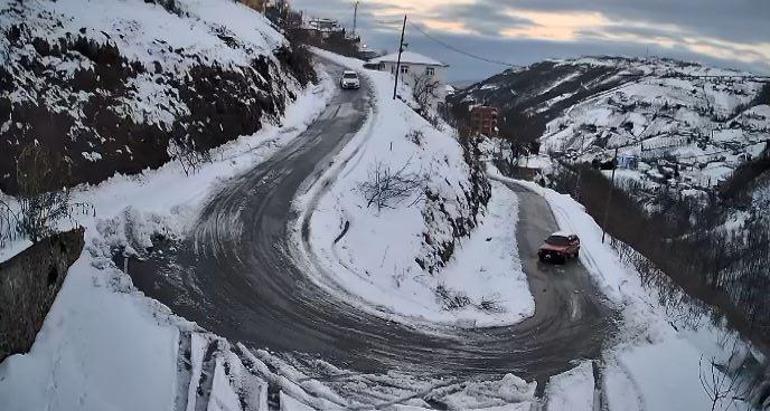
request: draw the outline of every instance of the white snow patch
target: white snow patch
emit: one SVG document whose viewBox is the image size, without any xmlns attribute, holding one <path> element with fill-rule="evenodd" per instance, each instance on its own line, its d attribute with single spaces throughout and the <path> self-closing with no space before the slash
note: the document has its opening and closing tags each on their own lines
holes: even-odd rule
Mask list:
<svg viewBox="0 0 770 411">
<path fill-rule="evenodd" d="M 594 411 L 594 397 L 595 385 L 591 361 L 586 361 L 571 370 L 557 376 L 551 377 L 546 392 L 546 397 L 547 405 L 546 410 L 551 411 Z"/>
</svg>

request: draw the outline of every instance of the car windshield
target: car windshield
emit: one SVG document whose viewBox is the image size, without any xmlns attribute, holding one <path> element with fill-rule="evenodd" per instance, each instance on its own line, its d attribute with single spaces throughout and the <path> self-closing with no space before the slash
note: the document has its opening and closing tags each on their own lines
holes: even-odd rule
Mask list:
<svg viewBox="0 0 770 411">
<path fill-rule="evenodd" d="M 345 73 L 344 76 L 345 79 L 357 79 L 357 74 L 355 73 Z"/>
<path fill-rule="evenodd" d="M 559 236 L 550 236 L 546 241 L 547 244 L 559 246 L 564 246 L 569 245 L 570 241 L 567 237 Z"/>
</svg>

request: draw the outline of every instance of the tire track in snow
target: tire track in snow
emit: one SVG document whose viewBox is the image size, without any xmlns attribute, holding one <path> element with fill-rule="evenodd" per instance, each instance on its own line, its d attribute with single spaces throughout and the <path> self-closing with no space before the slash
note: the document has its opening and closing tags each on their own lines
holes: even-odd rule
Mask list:
<svg viewBox="0 0 770 411">
<path fill-rule="evenodd" d="M 147 274 L 135 278 L 156 278 L 152 283 L 135 282 L 147 295 L 159 299 L 178 314 L 233 342 L 241 342 L 250 347 L 269 347 L 273 350 L 323 358 L 346 369 L 377 374 L 393 369 L 434 377 L 498 377 L 506 373 L 514 373 L 525 379 L 541 381 L 572 368 L 571 361 L 577 358 L 598 358 L 606 332 L 610 330 L 608 311 L 584 268 L 578 264 L 557 267 L 538 264 L 536 250 L 541 241 L 558 227 L 542 197 L 512 186 L 521 200 L 519 225 L 516 232 L 522 263 L 537 305 L 534 316 L 514 326 L 479 329 L 462 329 L 446 326 L 425 330 L 377 317 L 315 284 L 291 256 L 291 223 L 303 217 L 291 206 L 296 195 L 310 189 L 309 179 L 324 185 L 326 178 L 320 177 L 341 146 L 357 137 L 356 130 L 363 129 L 363 139 L 377 111 L 369 107 L 365 93 L 338 93 L 328 110 L 305 132 L 272 158 L 240 176 L 227 181 L 204 208 L 190 241 L 181 245 L 175 259 L 184 284 L 196 284 L 196 289 L 183 289 L 165 282 L 164 277 Z M 365 145 L 351 149 L 336 165 L 359 160 Z M 158 269 L 150 263 L 136 263 L 133 271 Z M 571 316 L 570 304 L 579 305 L 579 315 Z M 349 105 L 353 110 L 340 110 L 335 118 L 330 117 L 342 105 Z"/>
</svg>

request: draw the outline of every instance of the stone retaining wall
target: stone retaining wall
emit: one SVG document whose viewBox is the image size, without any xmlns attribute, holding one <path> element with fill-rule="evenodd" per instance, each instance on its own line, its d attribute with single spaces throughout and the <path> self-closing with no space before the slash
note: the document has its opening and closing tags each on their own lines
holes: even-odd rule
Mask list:
<svg viewBox="0 0 770 411">
<path fill-rule="evenodd" d="M 63 283 L 69 268 L 80 256 L 84 246 L 84 233 L 81 228 L 45 239 L 0 265 L 0 361 L 13 354 L 28 352 L 32 345 Z"/>
</svg>

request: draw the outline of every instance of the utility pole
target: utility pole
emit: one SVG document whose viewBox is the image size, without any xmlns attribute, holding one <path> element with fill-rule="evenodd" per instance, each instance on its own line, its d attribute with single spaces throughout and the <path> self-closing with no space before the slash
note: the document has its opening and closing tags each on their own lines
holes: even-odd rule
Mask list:
<svg viewBox="0 0 770 411">
<path fill-rule="evenodd" d="M 615 173 L 617 166 L 618 152 L 618 148 L 615 148 L 615 153 L 613 161 L 613 167 L 611 176 L 611 180 L 608 193 L 604 219 L 602 227 L 603 231 L 602 238 L 602 243 L 604 243 L 607 229 L 608 218 L 610 210 L 611 205 L 611 201 L 613 194 L 614 185 Z"/>
<path fill-rule="evenodd" d="M 355 37 L 357 30 L 357 12 L 359 4 L 359 1 L 357 0 L 354 5 L 354 12 L 353 29 L 353 33 L 354 37 Z"/>
<path fill-rule="evenodd" d="M 404 41 L 405 29 L 407 21 L 407 15 L 405 15 L 404 18 L 401 36 L 398 56 L 395 74 L 394 90 L 393 95 L 393 100 L 396 100 L 397 96 L 398 81 L 400 72 L 401 61 L 402 53 L 404 49 Z"/>
</svg>

